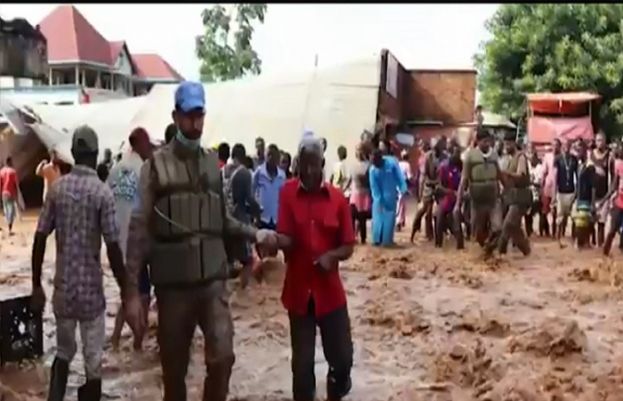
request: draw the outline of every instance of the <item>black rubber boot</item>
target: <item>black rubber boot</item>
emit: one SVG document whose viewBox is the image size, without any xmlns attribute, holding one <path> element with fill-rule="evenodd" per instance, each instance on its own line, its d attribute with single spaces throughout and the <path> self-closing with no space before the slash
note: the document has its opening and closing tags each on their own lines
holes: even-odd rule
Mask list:
<svg viewBox="0 0 623 401">
<path fill-rule="evenodd" d="M 334 369 L 330 367 L 327 377 L 327 397 L 328 401 L 340 401 L 344 397 L 351 391 L 352 387 L 352 382 L 349 374 L 345 372 L 338 374 Z"/>
<path fill-rule="evenodd" d="M 63 401 L 65 395 L 68 376 L 69 370 L 69 364 L 67 361 L 57 358 L 55 358 L 53 362 L 51 370 L 51 374 L 48 397 L 47 400 L 50 401 Z"/>
<path fill-rule="evenodd" d="M 94 380 L 87 380 L 87 382 L 78 389 L 78 401 L 101 401 L 101 383 L 102 385 L 101 379 L 96 379 Z"/>
</svg>

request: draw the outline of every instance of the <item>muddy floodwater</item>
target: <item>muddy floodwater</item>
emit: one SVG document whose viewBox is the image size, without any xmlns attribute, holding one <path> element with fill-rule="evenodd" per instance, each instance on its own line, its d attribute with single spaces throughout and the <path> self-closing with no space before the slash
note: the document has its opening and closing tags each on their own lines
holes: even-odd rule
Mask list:
<svg viewBox="0 0 623 401">
<path fill-rule="evenodd" d="M 597 250 L 577 251 L 540 238 L 533 241 L 533 254 L 527 258 L 512 250 L 507 256 L 483 263 L 479 248 L 470 242 L 466 251 L 455 251 L 453 240 L 448 239 L 441 251 L 419 237 L 414 245 L 408 244 L 406 233 L 397 233 L 397 249 L 377 249 L 358 245 L 354 257 L 340 268 L 347 292 L 355 347 L 352 393 L 346 399 L 352 401 L 459 401 L 468 400 L 491 401 L 623 401 L 623 256 L 615 249 L 613 258 L 603 258 Z M 280 401 L 292 399 L 288 318 L 279 301 L 284 267 L 272 262 L 267 268 L 266 282 L 240 290 L 236 281 L 231 283 L 231 303 L 234 320 L 236 361 L 230 387 L 231 401 Z M 141 353 L 133 352 L 130 331 L 126 326 L 119 351 L 107 346 L 104 362 L 103 400 L 161 400 L 161 374 L 155 338 L 156 312 L 151 309 L 149 334 Z M 49 303 L 44 314 L 44 356 L 40 361 L 6 365 L 0 373 L 0 401 L 44 401 L 47 391 L 47 378 L 55 350 L 54 318 Z M 29 214 L 19 223 L 16 236 L 8 237 L 5 229 L 0 234 L 0 294 L 5 298 L 30 292 L 30 248 L 37 214 Z M 204 372 L 202 339 L 197 330 L 188 377 L 189 400 L 199 400 Z M 107 337 L 111 334 L 119 300 L 114 279 L 105 262 L 107 305 Z M 72 364 L 67 399 L 75 401 L 77 389 L 85 380 L 80 352 Z M 54 258 L 54 241 L 50 237 L 44 265 L 44 284 L 49 301 Z M 316 371 L 319 399 L 324 399 L 324 377 L 327 369 L 318 338 Z"/>
</svg>

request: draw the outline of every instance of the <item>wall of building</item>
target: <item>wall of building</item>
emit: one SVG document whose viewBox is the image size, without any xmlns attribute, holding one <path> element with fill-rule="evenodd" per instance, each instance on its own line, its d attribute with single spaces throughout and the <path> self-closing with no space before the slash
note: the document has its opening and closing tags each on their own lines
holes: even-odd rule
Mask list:
<svg viewBox="0 0 623 401">
<path fill-rule="evenodd" d="M 404 107 L 404 100 L 407 96 L 408 84 L 407 80 L 410 78 L 406 70 L 392 53 L 385 49 L 381 53 L 381 73 L 377 117 L 378 125 L 384 127 L 390 124 L 399 125 L 405 120 Z"/>
<path fill-rule="evenodd" d="M 8 76 L 0 76 L 0 89 L 25 88 L 32 87 L 42 85 L 42 81 L 40 80 L 28 78 L 23 78 Z"/>
<path fill-rule="evenodd" d="M 61 85 L 59 86 L 35 86 L 28 88 L 0 88 L 0 95 L 21 104 L 77 104 L 83 102 L 83 91 L 81 87 L 74 85 Z M 84 90 L 88 95 L 91 103 L 102 102 L 110 100 L 127 98 L 128 96 L 123 92 L 107 90 L 103 89 L 87 88 Z"/>
<path fill-rule="evenodd" d="M 115 68 L 118 73 L 128 76 L 132 76 L 132 67 L 129 56 L 124 48 L 120 53 L 118 58 L 115 64 Z"/>
<path fill-rule="evenodd" d="M 410 70 L 409 74 L 411 78 L 409 82 L 408 96 L 406 100 L 405 113 L 408 120 L 429 120 L 440 121 L 446 124 L 459 124 L 472 121 L 475 107 L 476 79 L 476 71 L 470 70 Z"/>
<path fill-rule="evenodd" d="M 13 100 L 17 103 L 26 104 L 74 104 L 80 102 L 79 91 L 75 85 L 67 85 L 65 86 L 58 86 L 52 87 L 46 86 L 27 88 L 12 88 L 2 89 L 0 93 L 4 97 L 9 100 Z"/>
<path fill-rule="evenodd" d="M 41 79 L 48 73 L 47 56 L 46 44 L 44 40 L 34 37 L 3 33 L 0 37 L 0 76 L 6 76 Z"/>
</svg>

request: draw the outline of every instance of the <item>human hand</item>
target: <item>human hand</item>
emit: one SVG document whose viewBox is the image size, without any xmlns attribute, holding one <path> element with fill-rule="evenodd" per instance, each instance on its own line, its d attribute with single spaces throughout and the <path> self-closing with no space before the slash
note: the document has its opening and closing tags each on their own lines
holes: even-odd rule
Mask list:
<svg viewBox="0 0 623 401">
<path fill-rule="evenodd" d="M 31 296 L 31 307 L 34 311 L 38 313 L 42 313 L 44 309 L 46 301 L 46 296 L 43 288 L 41 286 L 33 288 Z"/>
<path fill-rule="evenodd" d="M 329 251 L 320 256 L 314 263 L 314 265 L 318 267 L 327 272 L 337 267 L 338 263 L 338 261 L 333 255 L 330 251 Z"/>
<path fill-rule="evenodd" d="M 261 250 L 267 254 L 274 254 L 278 249 L 278 236 L 276 232 L 272 230 L 264 229 L 259 229 L 256 234 L 256 242 L 258 246 Z"/>
<path fill-rule="evenodd" d="M 146 322 L 142 314 L 147 312 L 143 310 L 139 294 L 136 291 L 127 295 L 122 301 L 122 305 L 125 319 L 132 331 L 135 338 L 142 338 L 145 330 L 144 323 Z"/>
</svg>

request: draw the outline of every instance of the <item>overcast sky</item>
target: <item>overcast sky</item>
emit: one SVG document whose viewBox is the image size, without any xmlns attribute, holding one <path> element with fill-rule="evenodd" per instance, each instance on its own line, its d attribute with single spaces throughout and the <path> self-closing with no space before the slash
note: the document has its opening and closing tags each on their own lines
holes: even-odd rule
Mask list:
<svg viewBox="0 0 623 401">
<path fill-rule="evenodd" d="M 307 69 L 313 66 L 315 53 L 319 55 L 319 66 L 331 65 L 372 54 L 385 47 L 395 54 L 406 68 L 473 68 L 472 57 L 488 34 L 483 24 L 496 10 L 497 4 L 290 4 L 269 4 L 264 24 L 256 29 L 253 45 L 263 62 L 263 72 L 276 73 L 293 69 Z M 199 64 L 194 51 L 195 37 L 202 32 L 201 11 L 207 5 L 195 4 L 76 4 L 77 8 L 107 40 L 126 40 L 131 53 L 159 53 L 187 79 L 198 79 Z M 4 18 L 24 17 L 34 25 L 55 8 L 58 4 L 1 4 L 0 15 Z"/>
</svg>

